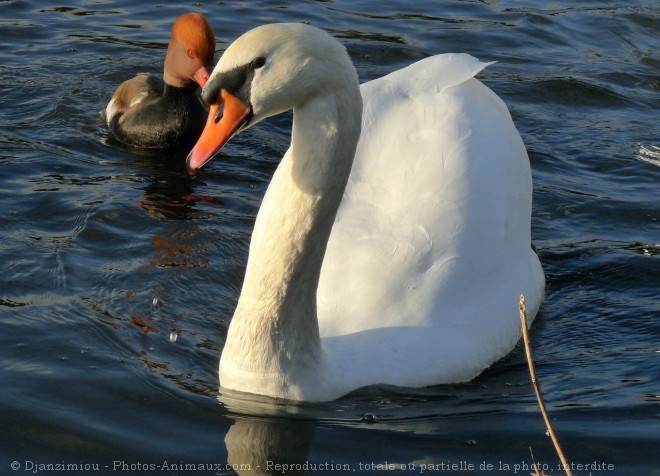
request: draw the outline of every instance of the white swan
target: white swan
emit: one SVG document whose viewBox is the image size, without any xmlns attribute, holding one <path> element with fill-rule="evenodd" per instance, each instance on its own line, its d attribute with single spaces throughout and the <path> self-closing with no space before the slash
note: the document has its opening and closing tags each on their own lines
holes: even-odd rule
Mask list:
<svg viewBox="0 0 660 476">
<path fill-rule="evenodd" d="M 509 352 L 519 339 L 518 296 L 525 293 L 530 317 L 534 318 L 543 298 L 544 277 L 538 258 L 531 248 L 530 225 L 532 190 L 530 167 L 525 148 L 502 100 L 472 76 L 488 65 L 464 54 L 438 55 L 359 87 L 356 73 L 343 47 L 327 33 L 303 24 L 264 25 L 241 36 L 223 54 L 202 93 L 212 109 L 204 132 L 187 159 L 190 172 L 196 171 L 234 134 L 274 114 L 293 108 L 292 144 L 273 177 L 258 214 L 252 238 L 245 280 L 220 361 L 220 386 L 230 389 L 296 400 L 327 401 L 369 384 L 383 384 L 414 387 L 468 381 Z"/>
</svg>

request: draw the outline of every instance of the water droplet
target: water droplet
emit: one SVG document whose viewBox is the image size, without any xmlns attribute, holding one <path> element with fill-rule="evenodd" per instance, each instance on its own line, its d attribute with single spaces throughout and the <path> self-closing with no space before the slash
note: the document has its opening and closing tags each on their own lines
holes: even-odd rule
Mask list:
<svg viewBox="0 0 660 476">
<path fill-rule="evenodd" d="M 159 301 L 157 297 L 154 297 L 152 302 L 152 306 L 156 307 L 158 305 Z"/>
<path fill-rule="evenodd" d="M 176 342 L 177 338 L 178 338 L 178 334 L 176 332 L 172 331 L 169 336 L 169 341 L 173 343 Z"/>
<path fill-rule="evenodd" d="M 368 413 L 364 415 L 363 416 L 361 420 L 362 422 L 371 423 L 377 423 L 379 419 L 378 420 L 378 416 L 373 413 Z"/>
</svg>

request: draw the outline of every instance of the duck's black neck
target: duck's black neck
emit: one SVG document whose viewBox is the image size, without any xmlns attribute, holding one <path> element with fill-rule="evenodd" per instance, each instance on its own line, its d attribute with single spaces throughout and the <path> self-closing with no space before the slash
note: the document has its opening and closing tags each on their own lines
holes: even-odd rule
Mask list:
<svg viewBox="0 0 660 476">
<path fill-rule="evenodd" d="M 178 87 L 164 82 L 164 88 L 163 95 L 172 98 L 180 98 L 193 96 L 197 93 L 198 85 L 193 82 L 190 85 L 182 87 Z"/>
</svg>

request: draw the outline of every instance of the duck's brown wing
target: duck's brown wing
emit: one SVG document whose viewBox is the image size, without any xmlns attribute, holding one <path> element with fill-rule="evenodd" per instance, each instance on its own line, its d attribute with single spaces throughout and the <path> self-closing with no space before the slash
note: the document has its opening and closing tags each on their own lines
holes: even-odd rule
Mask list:
<svg viewBox="0 0 660 476">
<path fill-rule="evenodd" d="M 106 116 L 107 124 L 112 127 L 113 123 L 120 120 L 122 115 L 131 108 L 142 103 L 147 103 L 162 96 L 164 88 L 164 84 L 162 79 L 150 74 L 144 73 L 140 73 L 135 77 L 122 83 L 116 90 L 106 108 Z"/>
</svg>

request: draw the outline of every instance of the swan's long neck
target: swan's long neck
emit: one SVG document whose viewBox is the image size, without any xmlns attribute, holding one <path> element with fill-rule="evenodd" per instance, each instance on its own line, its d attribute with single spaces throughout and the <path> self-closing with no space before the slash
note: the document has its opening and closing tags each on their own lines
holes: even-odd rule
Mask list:
<svg viewBox="0 0 660 476">
<path fill-rule="evenodd" d="M 268 191 L 259 213 L 252 242 L 244 284 L 237 308 L 231 323 L 221 361 L 221 385 L 226 385 L 230 374 L 259 378 L 278 375 L 298 378 L 318 363 L 321 353 L 316 304 L 316 296 L 321 267 L 334 220 L 344 192 L 352 164 L 361 126 L 361 99 L 357 80 L 353 77 L 349 86 L 313 98 L 294 108 L 291 149 L 281 163 Z"/>
</svg>

